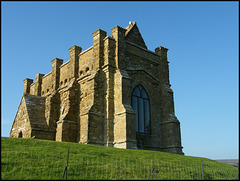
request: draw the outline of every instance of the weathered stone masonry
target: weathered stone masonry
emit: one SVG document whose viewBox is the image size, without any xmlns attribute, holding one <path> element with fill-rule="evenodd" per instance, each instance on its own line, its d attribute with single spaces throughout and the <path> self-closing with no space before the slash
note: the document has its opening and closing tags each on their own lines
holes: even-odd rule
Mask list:
<svg viewBox="0 0 240 181">
<path fill-rule="evenodd" d="M 125 28 L 117 26 L 111 29 L 113 35 L 108 37 L 106 32 L 100 29 L 92 33 L 93 39 L 93 46 L 83 52 L 81 47 L 75 45 L 69 49 L 70 53 L 70 60 L 64 63 L 62 59 L 56 58 L 52 60 L 52 71 L 45 75 L 41 74 L 37 74 L 34 83 L 32 79 L 25 79 L 23 95 L 15 118 L 11 129 L 10 136 L 15 137 L 31 138 L 73 142 L 77 142 L 85 144 L 93 144 L 110 147 L 125 148 L 134 148 L 154 150 L 183 154 L 181 145 L 180 124 L 175 114 L 174 109 L 173 91 L 170 87 L 169 78 L 169 70 L 167 56 L 168 49 L 161 46 L 155 49 L 155 52 L 148 50 L 136 24 L 137 23 L 131 23 Z"/>
</svg>

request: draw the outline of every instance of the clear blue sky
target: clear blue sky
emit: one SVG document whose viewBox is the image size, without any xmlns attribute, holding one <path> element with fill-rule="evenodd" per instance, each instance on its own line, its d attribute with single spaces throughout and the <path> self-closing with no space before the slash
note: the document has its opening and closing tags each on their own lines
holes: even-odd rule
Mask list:
<svg viewBox="0 0 240 181">
<path fill-rule="evenodd" d="M 190 156 L 204 157 L 212 159 L 237 159 L 239 155 L 239 26 L 239 1 L 189 2 L 163 2 L 159 1 L 147 2 L 40 2 L 6 2 L 1 2 L 1 133 L 1 137 L 8 137 L 15 116 L 22 96 L 23 88 L 23 79 L 28 78 L 34 79 L 37 73 L 48 74 L 51 70 L 51 60 L 56 57 L 64 59 L 64 63 L 70 59 L 68 48 L 74 45 L 80 46 L 85 50 L 93 45 L 92 33 L 99 28 L 106 31 L 111 37 L 111 29 L 117 25 L 124 27 L 128 26 L 129 21 L 136 21 L 143 38 L 149 50 L 153 51 L 157 46 L 163 46 L 169 49 L 168 53 L 170 73 L 170 81 L 174 92 L 175 112 L 181 124 L 182 144 L 185 155 Z"/>
</svg>

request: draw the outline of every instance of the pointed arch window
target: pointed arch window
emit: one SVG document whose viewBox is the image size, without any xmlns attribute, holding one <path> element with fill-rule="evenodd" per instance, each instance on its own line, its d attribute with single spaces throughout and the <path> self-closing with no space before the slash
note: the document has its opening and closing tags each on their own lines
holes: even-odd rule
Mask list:
<svg viewBox="0 0 240 181">
<path fill-rule="evenodd" d="M 150 125 L 149 127 L 150 119 L 150 109 L 149 98 L 144 88 L 140 85 L 133 90 L 132 99 L 132 105 L 133 109 L 136 114 L 136 132 L 142 133 L 146 133 L 150 132 Z"/>
</svg>

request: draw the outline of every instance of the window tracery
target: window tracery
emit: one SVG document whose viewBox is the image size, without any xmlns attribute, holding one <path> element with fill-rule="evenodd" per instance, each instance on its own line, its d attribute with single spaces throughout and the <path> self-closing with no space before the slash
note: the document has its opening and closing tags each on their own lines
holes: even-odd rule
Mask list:
<svg viewBox="0 0 240 181">
<path fill-rule="evenodd" d="M 150 109 L 149 98 L 144 88 L 140 85 L 134 89 L 132 96 L 132 106 L 136 115 L 136 132 L 143 133 L 148 133 L 150 128 L 149 124 L 150 122 Z"/>
</svg>

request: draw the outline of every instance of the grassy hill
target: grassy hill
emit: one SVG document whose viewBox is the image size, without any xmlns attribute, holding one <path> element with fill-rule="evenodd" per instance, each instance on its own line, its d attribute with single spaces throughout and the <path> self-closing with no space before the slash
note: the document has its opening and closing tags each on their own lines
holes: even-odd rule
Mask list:
<svg viewBox="0 0 240 181">
<path fill-rule="evenodd" d="M 87 145 L 75 143 L 63 142 L 58 142 L 45 140 L 1 137 L 1 179 L 62 179 L 65 167 L 67 163 L 67 154 L 69 149 L 69 155 L 67 171 L 67 179 L 109 179 L 113 180 L 128 179 L 147 179 L 153 167 L 153 154 L 154 156 L 154 175 L 151 175 L 150 179 L 197 179 L 201 179 L 204 175 L 204 179 L 236 179 L 238 172 L 238 168 L 233 166 L 217 162 L 216 161 L 204 158 L 179 155 L 155 151 L 127 149 L 110 148 L 93 145 Z M 203 163 L 203 175 L 201 175 L 202 169 L 201 163 Z"/>
</svg>

